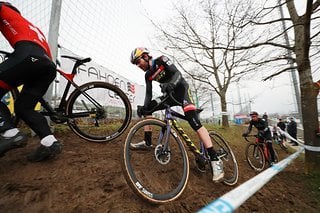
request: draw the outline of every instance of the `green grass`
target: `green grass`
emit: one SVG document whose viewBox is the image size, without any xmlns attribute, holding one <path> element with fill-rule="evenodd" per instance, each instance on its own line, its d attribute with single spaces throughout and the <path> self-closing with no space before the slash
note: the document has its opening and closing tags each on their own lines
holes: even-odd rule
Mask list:
<svg viewBox="0 0 320 213">
<path fill-rule="evenodd" d="M 210 124 L 204 124 L 204 125 L 208 130 L 212 130 L 216 131 L 222 135 L 229 143 L 233 143 L 239 145 L 239 143 L 243 143 L 242 145 L 246 146 L 245 145 L 245 143 L 242 138 L 242 133 L 245 131 L 246 127 L 241 125 L 232 125 L 229 127 L 224 127 L 216 125 Z M 312 197 L 317 197 L 318 199 L 319 205 L 320 203 L 320 175 L 314 174 L 307 174 L 300 176 L 303 177 L 300 181 L 304 181 L 306 186 L 308 190 L 306 191 L 310 191 L 312 195 Z M 182 127 L 192 140 L 197 141 L 198 139 L 197 135 L 196 134 L 192 129 L 187 122 L 179 122 L 179 126 Z M 301 154 L 296 160 L 301 161 L 299 162 L 304 162 L 305 158 L 305 156 Z M 289 150 L 290 154 L 294 153 L 296 150 L 290 147 L 289 146 Z M 280 147 L 278 151 L 279 152 L 281 152 Z M 274 147 L 277 148 L 277 146 Z"/>
</svg>

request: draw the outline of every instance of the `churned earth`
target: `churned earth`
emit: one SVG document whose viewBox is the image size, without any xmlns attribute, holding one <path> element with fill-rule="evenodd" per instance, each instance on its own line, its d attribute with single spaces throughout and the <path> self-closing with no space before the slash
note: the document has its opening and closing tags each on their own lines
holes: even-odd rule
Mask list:
<svg viewBox="0 0 320 213">
<path fill-rule="evenodd" d="M 63 153 L 57 158 L 46 162 L 30 163 L 26 160 L 26 155 L 38 146 L 38 137 L 30 137 L 27 146 L 20 149 L 12 150 L 0 159 L 0 212 L 117 212 L 195 212 L 234 188 L 220 183 L 212 183 L 210 174 L 200 174 L 191 166 L 190 178 L 187 188 L 177 200 L 161 205 L 152 205 L 142 200 L 136 196 L 127 184 L 123 175 L 121 167 L 122 148 L 127 132 L 112 142 L 102 144 L 92 143 L 82 140 L 66 128 L 55 133 L 58 139 L 63 142 Z M 235 211 L 240 212 L 320 212 L 320 189 L 319 180 L 316 185 L 314 178 L 304 174 L 303 163 L 303 156 L 297 159 L 285 169 L 277 175 L 259 191 Z M 216 129 L 230 142 L 238 161 L 239 167 L 239 185 L 253 177 L 257 174 L 248 165 L 245 159 L 244 150 L 246 143 L 241 137 L 244 126 L 235 126 L 228 129 L 220 128 Z M 276 147 L 281 159 L 289 155 Z M 192 155 L 189 160 L 193 160 Z"/>
</svg>

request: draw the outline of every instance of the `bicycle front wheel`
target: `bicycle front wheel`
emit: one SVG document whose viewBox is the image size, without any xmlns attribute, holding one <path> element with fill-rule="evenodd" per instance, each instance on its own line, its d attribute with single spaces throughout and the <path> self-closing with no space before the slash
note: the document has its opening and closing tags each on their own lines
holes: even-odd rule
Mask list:
<svg viewBox="0 0 320 213">
<path fill-rule="evenodd" d="M 262 171 L 264 167 L 266 162 L 264 154 L 262 149 L 257 144 L 253 143 L 249 143 L 246 148 L 246 152 L 245 153 L 247 161 L 250 167 L 256 171 Z"/>
<path fill-rule="evenodd" d="M 90 82 L 81 86 L 71 94 L 67 102 L 66 113 L 68 117 L 68 124 L 72 131 L 82 138 L 92 142 L 107 142 L 121 135 L 129 125 L 132 112 L 131 105 L 128 98 L 120 88 L 105 82 Z"/>
<path fill-rule="evenodd" d="M 122 166 L 125 177 L 128 184 L 139 197 L 150 202 L 158 204 L 171 201 L 179 197 L 186 187 L 189 175 L 189 163 L 187 154 L 184 146 L 179 138 L 173 129 L 168 130 L 165 122 L 155 119 L 146 119 L 139 122 L 134 126 L 131 129 L 125 141 Z M 144 127 L 152 128 L 152 147 L 145 150 L 134 149 L 130 148 L 130 144 L 137 143 L 144 140 Z"/>
<path fill-rule="evenodd" d="M 231 148 L 222 136 L 217 133 L 217 132 L 213 131 L 209 131 L 209 135 L 211 139 L 213 146 L 214 150 L 218 153 L 218 156 L 223 156 L 220 158 L 223 162 L 223 167 L 225 175 L 224 176 L 224 184 L 229 185 L 234 185 L 237 183 L 238 179 L 238 165 L 234 154 Z"/>
<path fill-rule="evenodd" d="M 284 152 L 289 153 L 287 146 L 285 144 L 284 140 L 281 140 L 279 144 L 279 145 L 283 151 L 286 151 Z"/>
</svg>

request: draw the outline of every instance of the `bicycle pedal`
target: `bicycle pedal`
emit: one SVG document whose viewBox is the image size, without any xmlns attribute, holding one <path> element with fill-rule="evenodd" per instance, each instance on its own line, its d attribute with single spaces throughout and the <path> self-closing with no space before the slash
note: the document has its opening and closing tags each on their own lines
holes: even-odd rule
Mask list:
<svg viewBox="0 0 320 213">
<path fill-rule="evenodd" d="M 205 171 L 206 173 L 206 167 L 207 161 L 204 159 L 199 157 L 199 158 L 194 159 L 196 160 L 196 164 L 197 168 L 199 171 L 204 173 Z"/>
<path fill-rule="evenodd" d="M 218 152 L 217 155 L 218 158 L 221 159 L 225 157 L 226 155 L 227 157 L 227 153 L 223 152 Z"/>
</svg>

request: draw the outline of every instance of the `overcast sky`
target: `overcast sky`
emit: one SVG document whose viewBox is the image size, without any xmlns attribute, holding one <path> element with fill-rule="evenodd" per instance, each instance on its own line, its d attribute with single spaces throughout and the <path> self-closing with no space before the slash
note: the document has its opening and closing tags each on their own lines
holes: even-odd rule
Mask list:
<svg viewBox="0 0 320 213">
<path fill-rule="evenodd" d="M 295 103 L 294 91 L 291 74 L 285 73 L 274 79 L 265 82 L 258 80 L 247 81 L 243 81 L 238 85 L 232 85 L 229 90 L 228 96 L 229 102 L 232 101 L 235 105 L 228 105 L 228 110 L 232 111 L 236 111 L 240 109 L 239 101 L 243 102 L 242 103 L 242 107 L 249 104 L 249 100 L 251 101 L 251 109 L 257 111 L 260 113 L 268 112 L 266 113 L 290 113 L 298 110 Z M 163 0 L 160 4 L 153 0 L 141 0 L 142 12 L 146 13 L 154 19 L 159 21 L 168 17 L 164 14 L 170 14 L 170 0 Z M 305 8 L 306 0 L 294 0 L 299 14 L 302 14 Z M 314 77 L 320 78 L 320 74 L 318 74 Z M 239 100 L 239 93 L 241 97 Z M 152 29 L 152 26 L 149 27 Z"/>
<path fill-rule="evenodd" d="M 94 0 L 96 1 L 84 0 L 80 1 L 74 0 L 63 0 L 63 8 L 60 29 L 60 43 L 76 53 L 85 57 L 90 56 L 98 63 L 140 84 L 144 84 L 143 72 L 134 66 L 130 64 L 129 59 L 130 52 L 134 47 L 145 46 L 149 48 L 154 56 L 161 54 L 155 50 L 165 48 L 151 45 L 151 42 L 154 28 L 144 15 L 148 14 L 149 17 L 160 22 L 170 17 L 171 11 L 171 7 L 170 0 L 164 0 L 160 1 L 152 0 Z M 263 114 L 264 112 L 271 113 L 276 112 L 285 113 L 296 111 L 294 103 L 292 81 L 288 72 L 270 81 L 264 82 L 258 80 L 242 82 L 238 85 L 233 85 L 229 90 L 227 99 L 235 104 L 227 106 L 230 112 L 237 112 L 240 108 L 239 101 L 239 93 L 244 107 L 251 100 L 251 109 Z M 47 20 L 43 25 L 43 21 L 48 19 L 50 15 L 46 12 L 51 1 L 45 0 L 13 0 L 12 2 L 20 7 L 24 15 L 26 15 L 43 30 L 47 30 L 48 26 Z M 306 0 L 296 0 L 298 11 L 302 11 Z M 42 7 L 41 12 L 36 13 L 40 15 L 38 19 L 34 16 L 34 12 L 39 6 Z M 91 26 L 88 30 L 81 25 Z M 123 32 L 127 32 L 124 37 Z M 316 80 L 320 77 L 319 73 Z"/>
</svg>

